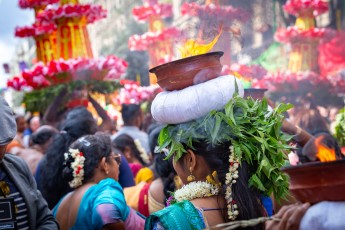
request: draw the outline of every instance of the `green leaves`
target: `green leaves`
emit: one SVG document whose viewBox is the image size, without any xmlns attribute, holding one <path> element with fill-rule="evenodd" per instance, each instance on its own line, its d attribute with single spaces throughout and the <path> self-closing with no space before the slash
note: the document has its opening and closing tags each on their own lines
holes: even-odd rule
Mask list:
<svg viewBox="0 0 345 230">
<path fill-rule="evenodd" d="M 279 170 L 285 163 L 286 158 L 284 151 L 291 148 L 285 143 L 290 137 L 282 134 L 280 130 L 283 118 L 283 113 L 293 106 L 289 104 L 281 104 L 272 111 L 269 111 L 267 100 L 244 99 L 235 94 L 231 100 L 226 104 L 223 110 L 219 111 L 212 111 L 204 117 L 191 122 L 175 125 L 168 125 L 162 130 L 159 136 L 159 144 L 162 148 L 169 147 L 170 150 L 167 159 L 173 156 L 176 161 L 186 152 L 185 145 L 189 148 L 193 149 L 193 142 L 204 141 L 216 145 L 230 141 L 233 145 L 235 154 L 241 161 L 245 161 L 257 169 L 251 176 L 248 184 L 257 188 L 264 194 L 269 196 L 272 192 L 277 199 L 284 198 L 288 192 L 288 177 Z"/>
</svg>

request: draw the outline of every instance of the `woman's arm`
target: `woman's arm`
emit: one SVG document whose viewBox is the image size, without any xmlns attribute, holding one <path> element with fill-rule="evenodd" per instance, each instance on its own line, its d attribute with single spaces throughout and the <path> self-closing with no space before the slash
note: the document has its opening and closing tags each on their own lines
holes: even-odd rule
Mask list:
<svg viewBox="0 0 345 230">
<path fill-rule="evenodd" d="M 288 133 L 286 134 L 294 135 L 293 140 L 294 140 L 303 147 L 313 136 L 304 130 L 297 126 L 296 126 L 290 122 L 285 119 L 284 120 L 281 128 L 283 132 Z"/>
<path fill-rule="evenodd" d="M 58 115 L 59 108 L 62 106 L 64 99 L 67 93 L 67 87 L 64 87 L 60 92 L 55 98 L 51 104 L 49 105 L 44 114 L 43 118 L 44 124 L 55 126 L 56 123 L 59 122 L 60 118 Z"/>
<path fill-rule="evenodd" d="M 102 123 L 99 127 L 99 131 L 104 131 L 102 132 L 109 131 L 111 132 L 113 123 L 111 119 L 108 115 L 106 111 L 98 104 L 96 100 L 91 97 L 89 93 L 88 96 L 88 98 L 91 103 L 95 109 L 97 113 L 101 118 L 102 119 Z"/>
</svg>

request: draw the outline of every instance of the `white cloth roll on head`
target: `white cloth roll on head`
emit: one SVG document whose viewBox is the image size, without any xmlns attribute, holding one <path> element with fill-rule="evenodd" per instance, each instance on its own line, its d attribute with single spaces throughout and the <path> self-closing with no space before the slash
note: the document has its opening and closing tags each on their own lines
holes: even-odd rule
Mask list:
<svg viewBox="0 0 345 230">
<path fill-rule="evenodd" d="M 181 90 L 163 92 L 157 95 L 152 104 L 151 111 L 153 118 L 158 122 L 164 124 L 177 124 L 186 122 L 200 118 L 206 115 L 213 110 L 221 110 L 232 97 L 236 90 L 235 84 L 237 83 L 239 96 L 243 97 L 244 93 L 243 87 L 240 81 L 231 75 L 226 75 L 210 80 L 206 82 L 191 86 Z"/>
</svg>

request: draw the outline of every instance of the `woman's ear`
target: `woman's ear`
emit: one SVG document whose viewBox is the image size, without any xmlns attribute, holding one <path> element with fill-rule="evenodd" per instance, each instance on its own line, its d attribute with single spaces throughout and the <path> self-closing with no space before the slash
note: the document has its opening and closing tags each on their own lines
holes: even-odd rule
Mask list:
<svg viewBox="0 0 345 230">
<path fill-rule="evenodd" d="M 195 154 L 192 150 L 188 149 L 187 152 L 185 159 L 184 157 L 185 163 L 184 161 L 185 165 L 189 168 L 187 168 L 188 170 L 193 172 L 195 167 L 196 167 L 197 163 L 197 158 Z"/>
<path fill-rule="evenodd" d="M 107 175 L 109 172 L 109 166 L 107 162 L 106 161 L 106 157 L 103 157 L 99 164 L 100 165 L 100 169 L 106 173 Z"/>
</svg>

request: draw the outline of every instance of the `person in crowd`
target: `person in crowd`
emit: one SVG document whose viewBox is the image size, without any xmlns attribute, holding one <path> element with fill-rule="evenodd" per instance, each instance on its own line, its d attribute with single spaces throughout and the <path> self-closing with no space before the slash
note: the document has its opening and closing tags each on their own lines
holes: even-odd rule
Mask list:
<svg viewBox="0 0 345 230">
<path fill-rule="evenodd" d="M 29 147 L 32 143 L 31 140 L 31 136 L 40 126 L 40 117 L 38 116 L 34 116 L 29 119 L 29 127 L 25 130 L 23 138 L 24 145 L 25 147 Z"/>
<path fill-rule="evenodd" d="M 165 161 L 164 156 L 161 152 L 157 152 L 158 147 L 157 144 L 157 139 L 160 131 L 162 127 L 158 126 L 153 129 L 149 134 L 150 146 L 151 152 L 155 153 L 153 158 L 154 160 L 153 165 L 153 169 L 155 178 L 152 183 L 142 182 L 135 186 L 124 189 L 125 198 L 128 205 L 138 211 L 145 216 L 149 216 L 150 214 L 160 210 L 164 208 L 166 201 L 170 196 L 170 192 L 175 191 L 175 187 L 178 187 L 174 184 L 179 180 L 176 178 L 176 174 L 173 168 L 171 161 Z M 166 149 L 163 151 L 167 151 Z"/>
<path fill-rule="evenodd" d="M 55 127 L 61 127 L 62 123 L 66 118 L 67 114 L 76 107 L 71 108 L 67 108 L 64 103 L 66 98 L 72 97 L 71 92 L 70 94 L 65 86 L 48 107 L 45 113 L 44 112 L 43 120 L 45 124 L 51 125 Z M 98 116 L 102 119 L 102 123 L 99 125 L 98 130 L 111 133 L 114 128 L 115 124 L 112 120 L 107 113 L 91 95 L 87 93 L 87 98 L 97 112 Z M 83 94 L 88 92 L 82 92 Z"/>
<path fill-rule="evenodd" d="M 22 158 L 28 165 L 33 175 L 35 175 L 37 167 L 39 163 L 42 159 L 48 147 L 52 141 L 55 135 L 57 135 L 59 131 L 55 128 L 51 126 L 44 125 L 40 127 L 31 135 L 32 146 L 28 148 L 16 148 L 12 153 Z"/>
<path fill-rule="evenodd" d="M 300 107 L 300 108 L 295 109 L 296 113 L 293 120 L 293 123 L 312 135 L 315 135 L 322 132 L 327 133 L 329 133 L 329 126 L 326 119 L 325 118 L 321 116 L 320 112 L 315 108 L 311 108 L 309 109 Z"/>
<path fill-rule="evenodd" d="M 288 149 L 283 136 L 279 131 L 283 118 L 283 114 L 289 107 L 284 105 L 270 112 L 266 101 L 255 101 L 251 99 L 243 99 L 243 87 L 230 76 L 225 76 L 213 81 L 204 82 L 202 86 L 191 86 L 178 92 L 165 92 L 158 95 L 153 102 L 153 117 L 166 124 L 160 133 L 159 140 L 160 151 L 164 148 L 170 149 L 164 156 L 168 159 L 172 159 L 174 168 L 184 185 L 181 189 L 176 190 L 173 195 L 168 201 L 169 207 L 150 215 L 145 224 L 145 229 L 201 229 L 220 224 L 231 225 L 233 220 L 243 220 L 256 219 L 267 215 L 261 200 L 261 195 L 268 196 L 273 192 L 277 199 L 284 197 L 288 192 L 288 177 L 279 170 L 285 163 L 285 156 L 283 150 Z M 195 101 L 203 102 L 194 111 L 200 111 L 201 107 L 205 114 L 197 117 L 194 113 L 187 114 L 180 111 L 187 111 L 190 105 L 173 99 L 174 95 L 181 97 L 186 94 Z M 206 87 L 216 81 L 219 86 L 233 84 L 233 91 L 239 94 L 224 94 L 218 93 L 219 87 Z M 202 87 L 207 89 L 207 95 L 212 95 L 217 104 L 199 100 L 205 95 L 200 91 L 196 94 Z M 160 96 L 169 97 L 169 101 L 175 103 L 168 108 Z M 263 223 L 251 227 L 251 229 L 264 229 Z M 170 107 L 182 114 L 171 114 Z M 195 87 L 195 91 L 189 89 Z"/>
<path fill-rule="evenodd" d="M 119 170 L 120 170 L 119 180 L 118 180 L 120 184 L 122 187 L 123 188 L 131 187 L 135 185 L 134 177 L 132 171 L 128 162 L 125 157 L 119 149 L 115 148 L 112 145 L 113 149 L 113 152 L 117 154 L 120 154 L 121 158 L 121 162 Z"/>
<path fill-rule="evenodd" d="M 146 132 L 140 130 L 143 124 L 143 112 L 139 105 L 135 104 L 123 104 L 122 107 L 121 113 L 124 124 L 115 135 L 112 136 L 112 140 L 113 140 L 117 137 L 122 134 L 126 134 L 130 136 L 135 140 L 139 140 L 141 144 L 148 155 L 150 152 L 148 138 L 148 136 Z"/>
<path fill-rule="evenodd" d="M 96 133 L 97 129 L 97 125 L 91 113 L 84 107 L 76 107 L 67 114 L 66 118 L 62 124 L 61 132 L 57 135 L 56 135 L 52 142 L 48 147 L 45 155 L 38 167 L 35 178 L 43 195 L 48 202 L 49 208 L 53 208 L 61 198 L 71 190 L 67 182 L 63 180 L 62 175 L 64 157 L 64 153 L 67 152 L 69 145 L 82 136 Z"/>
<path fill-rule="evenodd" d="M 137 184 L 143 181 L 147 182 L 151 182 L 154 176 L 152 170 L 146 166 L 150 166 L 150 160 L 146 152 L 141 145 L 141 142 L 138 140 L 133 140 L 131 136 L 125 134 L 121 134 L 112 141 L 113 147 L 119 149 L 128 162 L 133 174 L 135 179 L 135 183 Z"/>
<path fill-rule="evenodd" d="M 115 155 L 112 151 L 110 136 L 100 134 L 88 135 L 80 138 L 73 143 L 65 154 L 63 177 L 74 191 L 64 196 L 54 208 L 53 213 L 59 223 L 62 230 L 66 229 L 83 229 L 87 230 L 100 229 L 142 229 L 144 225 L 145 220 L 126 205 L 122 189 L 120 185 L 117 181 L 119 176 L 120 155 Z"/>
<path fill-rule="evenodd" d="M 13 139 L 15 137 L 17 130 L 16 122 L 12 111 L 5 100 L 1 96 L 0 98 L 0 165 L 0 200 L 3 204 L 8 203 L 8 206 L 2 204 L 1 211 L 1 217 L 4 218 L 4 214 L 6 214 L 6 220 L 1 219 L 0 224 L 0 229 L 14 229 L 22 230 L 26 229 L 35 230 L 54 230 L 59 228 L 44 199 L 41 194 L 37 189 L 36 184 L 26 163 L 20 158 L 11 154 L 5 154 L 7 146 Z"/>
<path fill-rule="evenodd" d="M 22 148 L 24 147 L 23 134 L 25 130 L 26 126 L 26 122 L 24 116 L 20 115 L 16 115 L 15 118 L 16 123 L 17 127 L 17 133 L 15 137 L 12 141 L 12 142 L 8 144 L 7 148 L 7 152 L 11 152 L 13 148 L 17 147 Z"/>
</svg>

